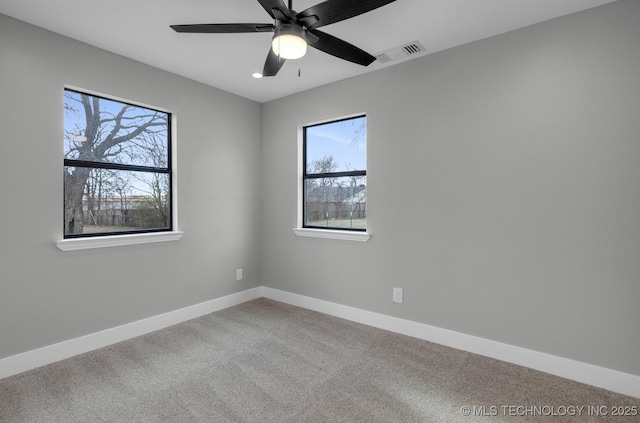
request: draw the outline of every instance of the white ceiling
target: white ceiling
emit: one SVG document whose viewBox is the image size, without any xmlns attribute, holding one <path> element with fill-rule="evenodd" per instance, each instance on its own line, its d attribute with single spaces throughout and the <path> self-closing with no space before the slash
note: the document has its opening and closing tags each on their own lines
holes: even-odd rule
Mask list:
<svg viewBox="0 0 640 423">
<path fill-rule="evenodd" d="M 272 33 L 230 34 L 178 34 L 169 28 L 170 24 L 255 22 L 272 23 L 271 19 L 257 0 L 0 0 L 0 13 L 25 21 L 55 32 L 259 102 L 264 102 L 385 67 L 438 51 L 614 1 L 610 0 L 399 0 L 363 15 L 320 29 L 357 46 L 374 55 L 386 50 L 417 40 L 425 47 L 426 51 L 398 61 L 383 63 L 376 61 L 367 68 L 341 60 L 311 48 L 303 59 L 287 61 L 276 77 L 253 79 L 251 73 L 262 70 L 270 45 Z M 322 0 L 293 0 L 294 10 L 301 11 Z"/>
</svg>

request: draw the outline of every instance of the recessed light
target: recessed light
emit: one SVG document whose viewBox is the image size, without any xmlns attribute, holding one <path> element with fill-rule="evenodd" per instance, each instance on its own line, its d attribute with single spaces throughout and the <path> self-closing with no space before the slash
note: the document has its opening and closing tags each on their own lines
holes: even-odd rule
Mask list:
<svg viewBox="0 0 640 423">
<path fill-rule="evenodd" d="M 253 78 L 259 79 L 263 77 L 263 74 L 259 72 L 254 72 L 252 75 Z"/>
</svg>

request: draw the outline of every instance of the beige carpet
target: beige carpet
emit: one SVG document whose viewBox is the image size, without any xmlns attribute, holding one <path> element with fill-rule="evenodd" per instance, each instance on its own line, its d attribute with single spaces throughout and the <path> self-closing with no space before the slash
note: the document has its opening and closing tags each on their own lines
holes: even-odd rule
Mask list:
<svg viewBox="0 0 640 423">
<path fill-rule="evenodd" d="M 0 380 L 0 422 L 328 422 L 557 422 L 640 422 L 640 416 L 620 417 L 610 415 L 614 407 L 640 408 L 640 400 L 620 395 L 528 369 L 264 299 L 259 299 L 156 332 L 28 372 Z M 609 411 L 606 417 L 594 415 Z"/>
</svg>

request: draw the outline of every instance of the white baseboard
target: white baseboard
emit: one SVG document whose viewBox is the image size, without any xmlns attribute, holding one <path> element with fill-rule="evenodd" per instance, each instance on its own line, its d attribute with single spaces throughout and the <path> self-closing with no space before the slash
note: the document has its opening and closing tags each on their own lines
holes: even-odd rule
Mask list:
<svg viewBox="0 0 640 423">
<path fill-rule="evenodd" d="M 508 362 L 634 397 L 640 398 L 640 377 L 610 369 L 506 344 L 432 326 L 313 298 L 265 287 L 255 288 L 120 326 L 30 351 L 5 358 L 0 360 L 0 379 L 123 341 L 258 298 L 263 297 L 371 326 Z"/>
<path fill-rule="evenodd" d="M 432 326 L 351 307 L 274 289 L 263 286 L 262 295 L 266 298 L 379 328 L 443 345 L 526 367 L 637 398 L 640 398 L 640 377 L 622 372 L 523 348 Z"/>
<path fill-rule="evenodd" d="M 262 287 L 255 288 L 187 307 L 120 326 L 23 353 L 8 357 L 0 360 L 0 379 L 97 349 L 158 330 L 261 297 L 262 293 Z"/>
</svg>

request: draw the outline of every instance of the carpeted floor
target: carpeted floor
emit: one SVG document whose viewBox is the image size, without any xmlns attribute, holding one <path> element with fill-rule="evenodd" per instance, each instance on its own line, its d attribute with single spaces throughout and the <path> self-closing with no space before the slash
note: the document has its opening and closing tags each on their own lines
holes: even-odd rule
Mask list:
<svg viewBox="0 0 640 423">
<path fill-rule="evenodd" d="M 258 299 L 153 333 L 31 371 L 0 380 L 0 422 L 276 422 L 280 423 L 329 422 L 551 422 L 640 422 L 640 416 L 620 417 L 610 415 L 614 407 L 640 408 L 640 400 L 620 395 L 539 372 L 265 299 Z"/>
</svg>

